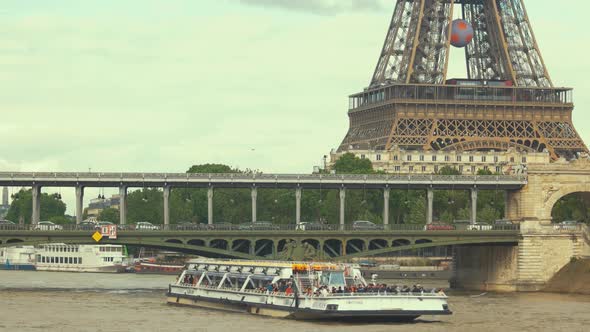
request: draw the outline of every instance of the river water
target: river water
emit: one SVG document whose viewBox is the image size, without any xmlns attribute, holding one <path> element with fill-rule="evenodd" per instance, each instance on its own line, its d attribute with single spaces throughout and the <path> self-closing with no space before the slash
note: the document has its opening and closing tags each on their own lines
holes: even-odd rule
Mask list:
<svg viewBox="0 0 590 332">
<path fill-rule="evenodd" d="M 450 306 L 454 312 L 453 316 L 424 317 L 411 324 L 354 324 L 301 322 L 192 308 L 166 306 L 164 294 L 168 284 L 174 277 L 166 276 L 123 274 L 95 274 L 12 271 L 0 271 L 0 331 L 152 331 L 235 332 L 262 331 L 298 332 L 330 331 L 356 332 L 423 331 L 558 331 L 590 331 L 590 296 L 534 293 L 528 294 L 502 294 L 450 293 Z M 421 282 L 426 286 L 444 286 L 441 282 Z"/>
</svg>

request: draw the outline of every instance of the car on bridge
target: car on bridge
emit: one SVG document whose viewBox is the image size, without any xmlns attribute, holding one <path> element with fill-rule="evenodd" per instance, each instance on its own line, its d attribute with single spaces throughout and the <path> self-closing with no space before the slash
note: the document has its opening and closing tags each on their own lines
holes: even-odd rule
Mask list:
<svg viewBox="0 0 590 332">
<path fill-rule="evenodd" d="M 187 231 L 194 230 L 198 230 L 207 229 L 198 223 L 182 222 L 173 226 L 175 230 Z"/>
<path fill-rule="evenodd" d="M 34 230 L 41 230 L 48 231 L 59 230 L 63 230 L 63 227 L 50 221 L 41 221 L 35 225 Z"/>
<path fill-rule="evenodd" d="M 576 230 L 578 226 L 578 222 L 576 221 L 566 220 L 554 225 L 554 229 L 557 230 Z"/>
<path fill-rule="evenodd" d="M 455 230 L 455 226 L 453 225 L 444 223 L 436 222 L 437 223 L 433 223 L 425 225 L 424 228 L 425 231 L 450 231 Z"/>
<path fill-rule="evenodd" d="M 76 226 L 76 229 L 81 230 L 95 230 L 96 228 L 96 223 L 88 221 L 84 221 L 82 222 Z"/>
<path fill-rule="evenodd" d="M 160 227 L 149 222 L 137 222 L 132 228 L 135 230 L 159 230 L 160 228 Z"/>
<path fill-rule="evenodd" d="M 517 226 L 512 221 L 505 219 L 498 219 L 500 220 L 496 220 L 492 226 L 492 229 L 495 230 L 514 230 Z"/>
<path fill-rule="evenodd" d="M 278 225 L 274 225 L 270 222 L 251 222 L 247 223 L 244 223 L 240 225 L 239 224 L 238 230 L 280 230 L 280 228 Z"/>
<path fill-rule="evenodd" d="M 206 229 L 211 230 L 224 230 L 222 231 L 231 230 L 235 230 L 239 229 L 238 225 L 228 222 L 218 222 L 220 223 L 215 223 L 210 225 L 206 225 Z"/>
<path fill-rule="evenodd" d="M 384 229 L 383 225 L 379 225 L 369 221 L 362 221 L 358 220 L 360 221 L 354 221 L 352 227 L 353 230 L 382 230 Z"/>
<path fill-rule="evenodd" d="M 7 220 L 0 220 L 0 230 L 9 230 L 16 229 L 18 225 L 11 221 Z"/>
<path fill-rule="evenodd" d="M 338 225 L 322 223 L 306 222 L 302 222 L 295 226 L 296 231 L 297 230 L 310 231 L 319 231 L 336 230 L 338 227 Z"/>
<path fill-rule="evenodd" d="M 480 222 L 476 222 L 478 223 L 470 224 L 471 225 L 467 226 L 467 230 L 479 231 L 483 231 L 492 230 L 493 228 L 493 226 L 487 223 Z"/>
</svg>

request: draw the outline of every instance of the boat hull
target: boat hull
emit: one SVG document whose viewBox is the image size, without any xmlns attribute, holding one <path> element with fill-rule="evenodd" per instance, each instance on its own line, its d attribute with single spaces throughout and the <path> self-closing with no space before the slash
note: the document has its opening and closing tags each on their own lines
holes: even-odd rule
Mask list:
<svg viewBox="0 0 590 332">
<path fill-rule="evenodd" d="M 251 314 L 276 318 L 282 318 L 298 320 L 321 321 L 350 321 L 361 322 L 365 321 L 370 322 L 405 322 L 412 321 L 417 318 L 424 315 L 449 315 L 453 313 L 449 310 L 384 310 L 374 311 L 370 310 L 338 311 L 307 308 L 294 308 L 262 303 L 250 303 L 241 301 L 231 300 L 227 298 L 215 298 L 182 294 L 175 294 L 167 292 L 167 303 L 173 305 L 204 308 L 209 309 Z"/>
<path fill-rule="evenodd" d="M 31 271 L 35 271 L 36 269 L 34 265 L 32 264 L 1 264 L 0 266 L 0 270 L 12 270 Z"/>
</svg>

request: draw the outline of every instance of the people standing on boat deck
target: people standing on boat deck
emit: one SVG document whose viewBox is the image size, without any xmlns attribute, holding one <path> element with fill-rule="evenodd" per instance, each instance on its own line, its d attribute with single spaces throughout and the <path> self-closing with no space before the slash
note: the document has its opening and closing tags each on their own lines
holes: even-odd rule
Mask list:
<svg viewBox="0 0 590 332">
<path fill-rule="evenodd" d="M 269 282 L 266 288 L 268 294 L 269 292 L 269 294 L 272 293 L 274 291 L 274 287 L 272 283 Z"/>
<path fill-rule="evenodd" d="M 293 288 L 292 290 L 291 285 L 288 285 L 285 291 L 285 294 L 288 296 L 293 295 Z"/>
<path fill-rule="evenodd" d="M 194 283 L 194 279 L 193 275 L 189 275 L 188 281 L 189 282 L 187 283 L 192 285 Z"/>
</svg>

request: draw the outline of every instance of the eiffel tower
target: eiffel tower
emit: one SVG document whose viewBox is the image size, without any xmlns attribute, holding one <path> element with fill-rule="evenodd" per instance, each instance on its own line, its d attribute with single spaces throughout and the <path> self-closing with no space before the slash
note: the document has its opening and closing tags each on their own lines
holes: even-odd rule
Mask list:
<svg viewBox="0 0 590 332">
<path fill-rule="evenodd" d="M 573 98 L 572 89 L 554 86 L 543 60 L 522 0 L 397 0 L 386 39 L 369 87 L 360 93 L 350 96 L 349 114 L 350 128 L 338 150 L 342 152 L 360 150 L 390 151 L 394 147 L 409 150 L 464 151 L 505 151 L 512 149 L 523 152 L 549 152 L 552 159 L 577 157 L 589 151 L 572 124 Z M 450 50 L 452 46 L 464 47 L 467 73 L 467 79 L 447 79 Z M 462 19 L 452 20 L 461 15 Z"/>
</svg>

